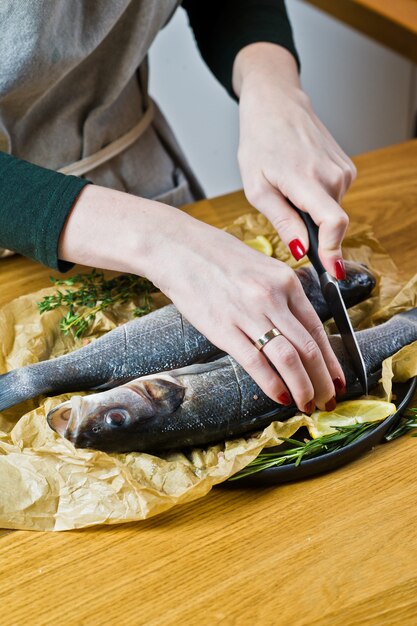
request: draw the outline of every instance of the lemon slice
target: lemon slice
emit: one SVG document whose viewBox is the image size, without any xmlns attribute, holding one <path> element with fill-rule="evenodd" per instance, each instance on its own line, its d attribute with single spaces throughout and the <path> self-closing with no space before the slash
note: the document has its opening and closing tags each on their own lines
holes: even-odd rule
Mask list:
<svg viewBox="0 0 417 626">
<path fill-rule="evenodd" d="M 334 411 L 328 412 L 315 411 L 307 420 L 306 425 L 312 438 L 316 438 L 336 431 L 335 426 L 347 426 L 367 422 L 381 421 L 396 412 L 396 406 L 392 403 L 379 400 L 351 400 L 338 403 Z"/>
<path fill-rule="evenodd" d="M 253 239 L 248 240 L 244 240 L 244 243 L 256 250 L 268 256 L 272 256 L 273 250 L 271 243 L 265 236 L 259 235 Z"/>
</svg>

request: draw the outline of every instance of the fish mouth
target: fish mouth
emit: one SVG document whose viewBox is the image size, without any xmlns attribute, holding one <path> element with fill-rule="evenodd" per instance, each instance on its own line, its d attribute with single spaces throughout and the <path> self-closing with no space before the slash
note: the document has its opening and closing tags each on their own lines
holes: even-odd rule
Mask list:
<svg viewBox="0 0 417 626">
<path fill-rule="evenodd" d="M 48 424 L 56 433 L 65 438 L 71 440 L 76 439 L 81 420 L 81 406 L 82 398 L 79 396 L 73 396 L 70 400 L 63 402 L 47 413 L 47 420 Z"/>
</svg>

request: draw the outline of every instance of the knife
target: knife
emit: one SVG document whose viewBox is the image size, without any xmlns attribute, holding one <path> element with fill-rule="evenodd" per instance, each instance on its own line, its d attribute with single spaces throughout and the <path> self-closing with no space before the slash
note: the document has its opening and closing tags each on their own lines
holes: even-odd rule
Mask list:
<svg viewBox="0 0 417 626">
<path fill-rule="evenodd" d="M 368 386 L 366 370 L 363 357 L 361 352 L 336 279 L 327 272 L 322 264 L 318 254 L 318 228 L 310 216 L 296 207 L 289 199 L 289 203 L 302 218 L 307 228 L 309 239 L 309 250 L 307 254 L 310 261 L 317 272 L 320 282 L 322 293 L 332 315 L 340 334 L 345 348 L 351 360 L 353 368 L 365 394 L 368 395 Z"/>
</svg>

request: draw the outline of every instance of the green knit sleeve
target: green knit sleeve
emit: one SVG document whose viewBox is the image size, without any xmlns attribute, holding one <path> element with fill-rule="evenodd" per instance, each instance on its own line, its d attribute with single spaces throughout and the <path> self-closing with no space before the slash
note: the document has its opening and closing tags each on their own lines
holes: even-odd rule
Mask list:
<svg viewBox="0 0 417 626">
<path fill-rule="evenodd" d="M 62 272 L 66 271 L 72 267 L 70 263 L 60 260 L 57 253 L 60 234 L 69 213 L 81 191 L 90 181 L 73 176 L 67 175 L 35 165 L 0 151 L 0 247 L 10 249 Z"/>
</svg>

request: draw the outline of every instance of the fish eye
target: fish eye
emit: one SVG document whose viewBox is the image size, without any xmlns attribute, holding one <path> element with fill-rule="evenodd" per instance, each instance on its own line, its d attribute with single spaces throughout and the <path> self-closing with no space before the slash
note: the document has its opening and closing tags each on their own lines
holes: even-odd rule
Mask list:
<svg viewBox="0 0 417 626">
<path fill-rule="evenodd" d="M 124 425 L 129 418 L 129 414 L 126 410 L 119 408 L 112 408 L 107 411 L 104 415 L 104 419 L 105 423 L 112 427 L 120 427 Z"/>
</svg>

